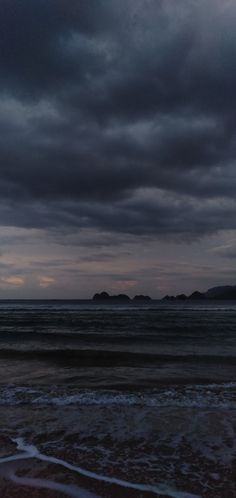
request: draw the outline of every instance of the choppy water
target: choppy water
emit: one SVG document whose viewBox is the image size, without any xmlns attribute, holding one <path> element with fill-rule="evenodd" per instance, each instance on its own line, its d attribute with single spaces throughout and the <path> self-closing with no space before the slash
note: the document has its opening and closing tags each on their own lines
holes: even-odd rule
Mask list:
<svg viewBox="0 0 236 498">
<path fill-rule="evenodd" d="M 30 489 L 30 497 L 38 489 L 42 489 L 42 495 L 49 491 L 68 496 L 85 496 L 124 497 L 154 495 L 160 496 L 218 498 L 236 498 L 236 303 L 217 303 L 165 305 L 153 302 L 143 306 L 125 305 L 97 305 L 86 302 L 0 302 L 0 405 L 1 431 L 0 488 L 7 485 Z M 53 458 L 62 461 L 63 474 L 56 467 L 51 476 L 48 467 Z M 26 458 L 20 458 L 19 437 L 23 447 Z M 39 463 L 44 466 L 42 479 Z M 37 454 L 30 454 L 30 444 Z M 23 464 L 24 479 L 20 473 Z M 25 463 L 31 459 L 29 467 Z"/>
</svg>

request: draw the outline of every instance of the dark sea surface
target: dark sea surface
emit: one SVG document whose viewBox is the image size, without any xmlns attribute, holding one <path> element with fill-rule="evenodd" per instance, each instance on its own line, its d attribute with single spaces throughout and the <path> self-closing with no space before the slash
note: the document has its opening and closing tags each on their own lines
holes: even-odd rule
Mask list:
<svg viewBox="0 0 236 498">
<path fill-rule="evenodd" d="M 236 302 L 221 302 L 172 304 L 152 301 L 147 304 L 115 304 L 99 305 L 89 301 L 0 301 L 0 497 L 43 497 L 72 496 L 86 498 L 99 497 L 138 497 L 159 496 L 181 498 L 236 498 Z"/>
</svg>

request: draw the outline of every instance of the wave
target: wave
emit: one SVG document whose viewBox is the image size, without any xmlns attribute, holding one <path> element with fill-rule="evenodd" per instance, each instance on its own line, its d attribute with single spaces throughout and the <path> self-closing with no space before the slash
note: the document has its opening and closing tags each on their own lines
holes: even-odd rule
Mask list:
<svg viewBox="0 0 236 498">
<path fill-rule="evenodd" d="M 59 349 L 55 348 L 35 349 L 17 349 L 9 348 L 0 350 L 0 358 L 13 358 L 27 360 L 39 359 L 44 360 L 76 362 L 80 366 L 100 366 L 104 367 L 109 366 L 126 366 L 155 365 L 169 363 L 184 363 L 218 364 L 236 364 L 236 356 L 231 355 L 187 354 L 166 354 L 144 353 L 121 351 L 93 349 Z"/>
<path fill-rule="evenodd" d="M 232 382 L 231 383 L 198 385 L 194 385 L 167 387 L 160 389 L 154 389 L 148 392 L 127 392 L 123 393 L 115 390 L 103 391 L 83 390 L 64 388 L 55 385 L 48 388 L 36 388 L 25 386 L 16 386 L 8 385 L 0 387 L 0 406 L 18 406 L 27 405 L 45 407 L 56 406 L 54 407 L 79 406 L 134 406 L 154 408 L 156 407 L 171 408 L 188 408 L 211 409 L 215 408 L 236 409 L 236 383 Z"/>
</svg>

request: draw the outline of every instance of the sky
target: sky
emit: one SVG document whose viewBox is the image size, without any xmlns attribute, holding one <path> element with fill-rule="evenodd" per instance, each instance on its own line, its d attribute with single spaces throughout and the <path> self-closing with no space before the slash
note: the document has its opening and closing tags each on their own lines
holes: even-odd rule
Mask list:
<svg viewBox="0 0 236 498">
<path fill-rule="evenodd" d="M 89 298 L 96 292 L 106 290 L 111 293 L 148 294 L 155 298 L 168 294 L 204 290 L 217 285 L 236 284 L 236 6 L 233 0 L 0 0 L 0 298 Z"/>
</svg>

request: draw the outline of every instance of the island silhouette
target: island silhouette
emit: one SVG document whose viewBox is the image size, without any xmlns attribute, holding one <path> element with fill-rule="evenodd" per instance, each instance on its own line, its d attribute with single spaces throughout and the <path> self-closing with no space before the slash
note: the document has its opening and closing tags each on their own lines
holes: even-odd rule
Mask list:
<svg viewBox="0 0 236 498">
<path fill-rule="evenodd" d="M 105 291 L 100 292 L 102 293 L 98 293 L 94 294 L 93 299 L 95 301 L 115 301 L 119 302 L 136 301 L 140 302 L 143 301 L 150 301 L 152 300 L 150 296 L 140 295 L 136 295 L 131 301 L 131 299 L 127 294 L 110 295 Z"/>
<path fill-rule="evenodd" d="M 219 286 L 208 289 L 206 292 L 200 292 L 197 290 L 192 293 L 188 296 L 183 293 L 175 295 L 166 295 L 160 300 L 165 301 L 189 301 L 212 300 L 236 300 L 236 286 L 227 285 L 225 286 Z M 109 301 L 116 302 L 149 302 L 153 299 L 148 295 L 135 295 L 132 300 L 128 295 L 122 293 L 115 295 L 110 295 L 107 291 L 103 291 L 99 293 L 95 293 L 92 299 L 94 301 L 105 302 Z"/>
</svg>

